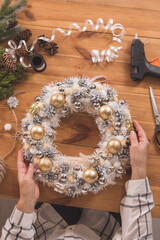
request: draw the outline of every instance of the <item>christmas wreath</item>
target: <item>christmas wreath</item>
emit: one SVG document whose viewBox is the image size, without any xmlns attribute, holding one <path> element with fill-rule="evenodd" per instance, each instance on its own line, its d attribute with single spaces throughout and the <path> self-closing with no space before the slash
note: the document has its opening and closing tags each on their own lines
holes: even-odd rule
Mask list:
<svg viewBox="0 0 160 240">
<path fill-rule="evenodd" d="M 63 193 L 69 196 L 73 196 L 80 194 L 85 194 L 89 192 L 97 193 L 108 185 L 115 184 L 115 178 L 120 177 L 125 173 L 126 167 L 129 162 L 129 135 L 133 127 L 129 110 L 125 100 L 118 100 L 116 91 L 107 85 L 99 82 L 94 82 L 95 78 L 91 79 L 83 77 L 70 77 L 62 82 L 52 83 L 44 87 L 40 96 L 36 97 L 28 112 L 22 122 L 22 131 L 23 135 L 22 139 L 24 150 L 24 158 L 26 163 L 32 162 L 35 167 L 35 179 L 53 187 L 56 192 Z M 65 117 L 70 113 L 75 113 L 77 112 L 85 112 L 93 116 L 100 132 L 101 139 L 97 147 L 92 155 L 85 155 L 81 153 L 76 157 L 65 156 L 56 150 L 54 143 L 56 133 L 56 129 L 59 125 L 61 119 Z"/>
</svg>

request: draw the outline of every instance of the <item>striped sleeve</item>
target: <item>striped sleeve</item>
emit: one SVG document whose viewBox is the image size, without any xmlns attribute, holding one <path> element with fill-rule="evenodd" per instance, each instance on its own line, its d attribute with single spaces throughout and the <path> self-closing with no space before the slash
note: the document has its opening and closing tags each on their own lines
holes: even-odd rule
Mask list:
<svg viewBox="0 0 160 240">
<path fill-rule="evenodd" d="M 32 240 L 35 233 L 35 231 L 33 225 L 32 225 L 36 218 L 36 214 L 34 213 L 27 214 L 20 211 L 15 207 L 9 219 L 8 218 L 5 225 L 2 229 L 2 235 L 0 239 L 3 240 L 9 240 L 13 239 L 20 240 L 18 239 L 25 240 Z"/>
<path fill-rule="evenodd" d="M 153 239 L 152 232 L 152 223 L 151 210 L 154 206 L 154 202 L 152 193 L 149 185 L 148 178 L 144 178 L 146 179 L 135 180 L 131 180 L 126 183 L 126 196 L 122 199 L 120 209 L 121 216 L 122 222 L 122 238 L 123 240 L 134 239 L 142 240 L 143 239 L 151 240 Z"/>
</svg>

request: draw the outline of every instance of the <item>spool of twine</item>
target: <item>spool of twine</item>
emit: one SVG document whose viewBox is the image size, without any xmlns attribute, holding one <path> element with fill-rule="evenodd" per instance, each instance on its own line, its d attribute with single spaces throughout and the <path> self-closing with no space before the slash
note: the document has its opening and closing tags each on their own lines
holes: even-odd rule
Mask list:
<svg viewBox="0 0 160 240">
<path fill-rule="evenodd" d="M 2 182 L 5 177 L 6 173 L 6 167 L 5 162 L 1 157 L 0 159 L 0 184 Z"/>
</svg>

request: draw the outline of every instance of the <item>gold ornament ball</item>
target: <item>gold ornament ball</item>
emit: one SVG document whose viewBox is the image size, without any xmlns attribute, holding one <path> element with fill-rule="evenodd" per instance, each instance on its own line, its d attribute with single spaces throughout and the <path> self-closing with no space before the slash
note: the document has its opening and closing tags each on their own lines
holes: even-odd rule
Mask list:
<svg viewBox="0 0 160 240">
<path fill-rule="evenodd" d="M 117 140 L 119 139 L 113 138 L 115 139 L 112 139 L 108 142 L 107 147 L 108 151 L 113 154 L 117 154 L 121 151 L 122 147 L 122 145 L 121 141 Z"/>
<path fill-rule="evenodd" d="M 53 166 L 53 164 L 52 160 L 46 157 L 44 157 L 40 159 L 38 163 L 38 166 L 41 171 L 45 173 L 50 172 Z"/>
<path fill-rule="evenodd" d="M 50 102 L 54 107 L 59 108 L 63 106 L 65 102 L 65 98 L 63 94 L 61 93 L 56 93 L 52 95 L 50 101 Z"/>
<path fill-rule="evenodd" d="M 99 113 L 100 117 L 104 119 L 105 121 L 105 119 L 109 119 L 110 118 L 112 114 L 112 110 L 110 106 L 106 104 L 106 105 L 101 106 L 99 109 Z"/>
<path fill-rule="evenodd" d="M 30 134 L 33 139 L 35 140 L 39 140 L 43 138 L 45 134 L 45 131 L 43 126 L 39 125 L 34 125 L 36 126 L 32 127 L 31 131 L 30 129 Z"/>
<path fill-rule="evenodd" d="M 92 183 L 96 182 L 98 178 L 98 174 L 96 170 L 91 168 L 86 169 L 83 173 L 83 176 L 84 180 L 88 183 Z"/>
<path fill-rule="evenodd" d="M 37 114 L 38 113 L 40 109 L 38 105 L 35 103 L 33 103 L 30 107 L 29 112 L 33 114 Z"/>
</svg>

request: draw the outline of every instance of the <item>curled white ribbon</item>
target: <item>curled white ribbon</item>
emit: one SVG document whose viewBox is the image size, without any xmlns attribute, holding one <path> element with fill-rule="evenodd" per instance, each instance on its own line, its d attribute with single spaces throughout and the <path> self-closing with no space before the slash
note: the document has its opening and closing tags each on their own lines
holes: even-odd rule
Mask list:
<svg viewBox="0 0 160 240">
<path fill-rule="evenodd" d="M 92 30 L 97 31 L 100 27 L 104 30 L 109 30 L 112 32 L 113 36 L 112 40 L 117 42 L 121 45 L 118 47 L 112 46 L 111 45 L 109 49 L 105 49 L 100 52 L 99 50 L 95 49 L 92 50 L 91 53 L 92 62 L 95 63 L 99 62 L 103 62 L 104 58 L 108 62 L 112 61 L 112 59 L 116 59 L 119 57 L 120 51 L 118 50 L 122 49 L 122 42 L 121 38 L 123 37 L 124 33 L 124 27 L 120 24 L 118 23 L 113 25 L 113 19 L 110 18 L 107 24 L 105 26 L 103 19 L 98 17 L 96 25 L 95 23 L 95 26 L 91 19 L 87 19 L 82 29 L 81 29 L 77 23 L 72 23 L 69 27 L 67 32 L 60 28 L 57 28 L 52 31 L 51 39 L 44 37 L 39 37 L 35 39 L 30 49 L 28 51 L 25 40 L 20 41 L 19 45 L 17 46 L 15 42 L 11 39 L 8 43 L 10 49 L 6 49 L 6 52 L 10 53 L 16 62 L 17 58 L 16 60 L 15 50 L 21 48 L 21 47 L 23 43 L 25 47 L 27 52 L 32 52 L 38 39 L 45 40 L 43 41 L 49 42 L 53 41 L 55 38 L 56 31 L 58 31 L 65 36 L 70 36 L 72 32 L 73 27 L 74 27 L 79 31 L 84 33 L 87 29 L 89 23 L 92 29 Z M 24 58 L 20 56 L 20 61 L 24 68 L 25 67 L 29 67 L 32 65 L 26 65 L 24 62 Z M 116 34 L 116 30 L 120 30 L 120 33 Z"/>
</svg>

